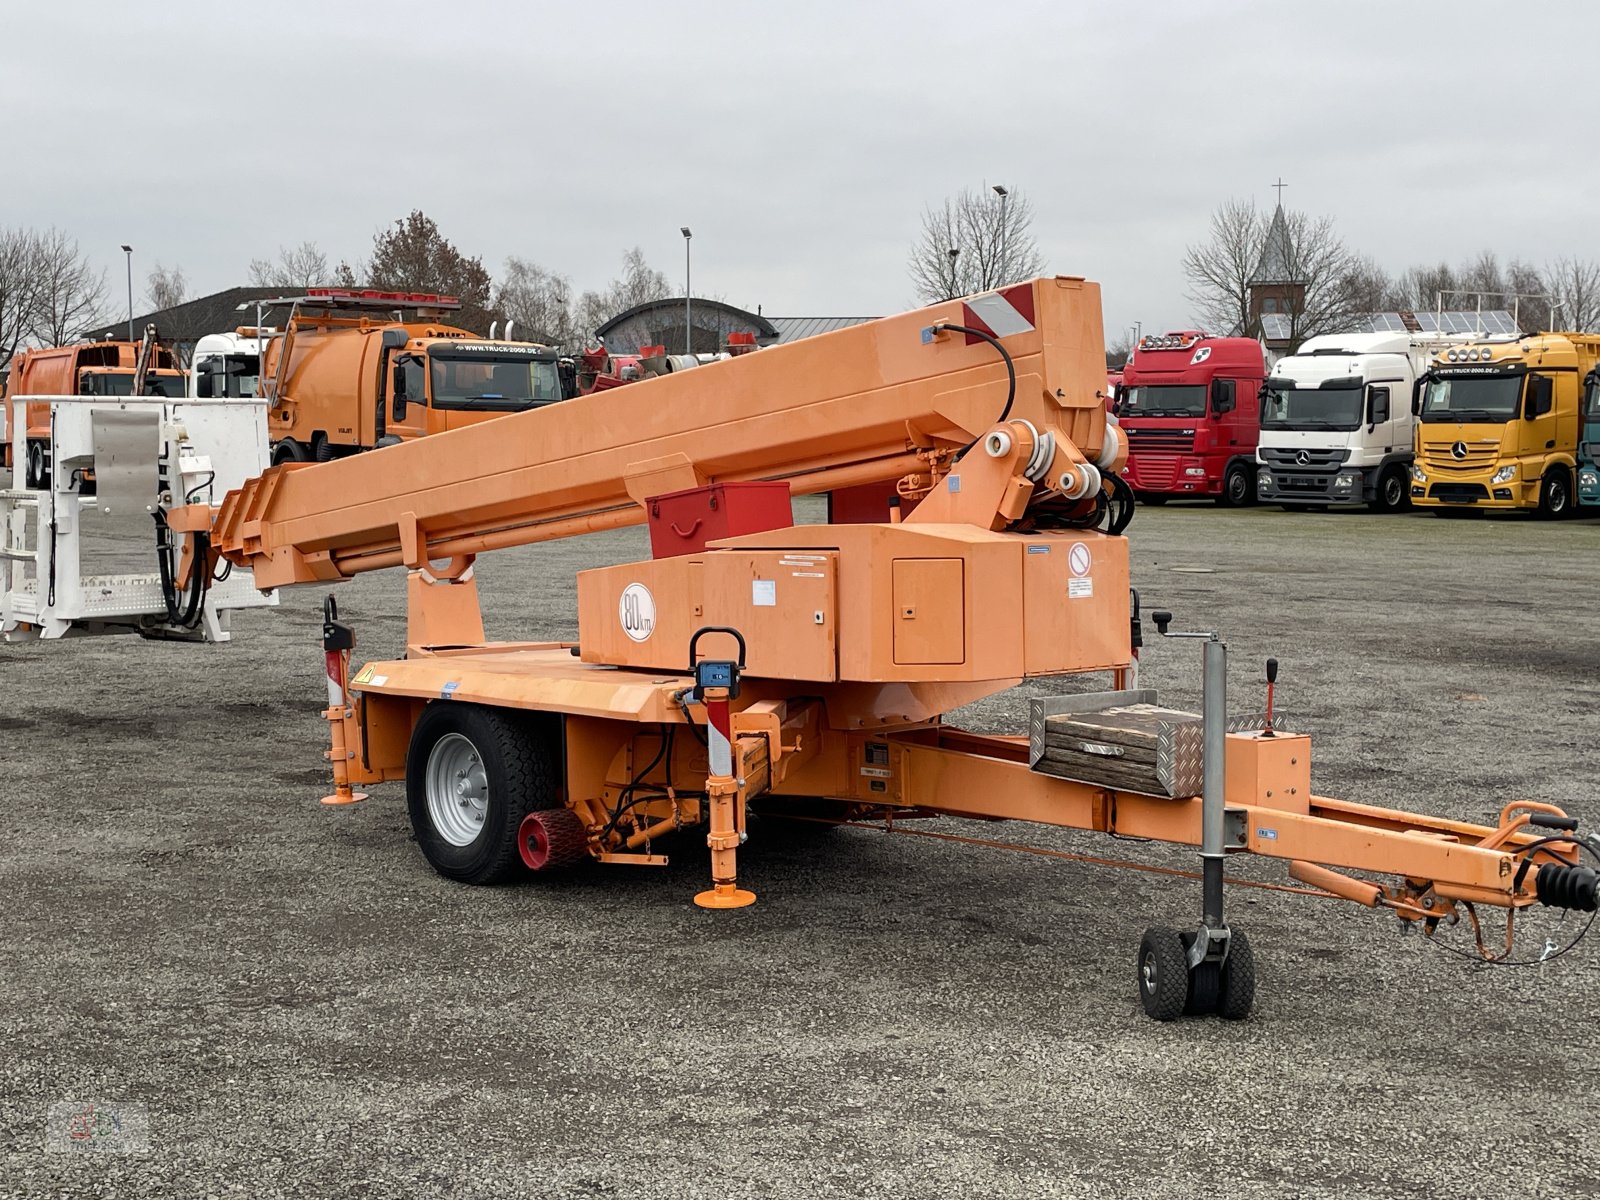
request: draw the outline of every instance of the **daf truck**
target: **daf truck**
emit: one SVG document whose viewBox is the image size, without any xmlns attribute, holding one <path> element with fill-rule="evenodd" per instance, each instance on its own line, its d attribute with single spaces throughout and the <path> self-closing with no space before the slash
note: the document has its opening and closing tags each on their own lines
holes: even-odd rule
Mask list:
<svg viewBox="0 0 1600 1200">
<path fill-rule="evenodd" d="M 546 345 L 483 338 L 444 322 L 445 314 L 461 306 L 456 298 L 429 294 L 322 288 L 262 303 L 291 308 L 283 334 L 268 338 L 261 364 L 261 388 L 268 401 L 268 426 L 275 464 L 310 460 L 325 461 L 563 400 L 557 352 Z"/>
<path fill-rule="evenodd" d="M 1461 339 L 1420 338 L 1407 333 L 1349 333 L 1312 337 L 1293 355 L 1278 361 L 1260 394 L 1261 432 L 1257 453 L 1257 489 L 1260 499 L 1286 507 L 1366 507 L 1375 512 L 1395 512 L 1407 506 L 1414 451 L 1415 418 L 1410 401 L 1417 379 L 1426 372 L 1434 353 Z"/>
<path fill-rule="evenodd" d="M 1580 394 L 1585 380 L 1600 361 L 1600 334 L 1558 332 L 1465 343 L 1437 355 L 1418 385 L 1414 403 L 1419 419 L 1416 460 L 1412 467 L 1411 502 L 1444 513 L 1466 509 L 1528 511 L 1550 520 L 1567 516 L 1573 510 L 1580 427 Z"/>
<path fill-rule="evenodd" d="M 1263 347 L 1252 338 L 1212 337 L 1194 330 L 1141 337 L 1124 368 L 1114 407 L 1130 448 L 1124 479 L 1143 503 L 1158 505 L 1175 498 L 1209 498 L 1229 507 L 1255 502 L 1255 458 L 1259 429 L 1258 394 L 1266 374 Z"/>
</svg>

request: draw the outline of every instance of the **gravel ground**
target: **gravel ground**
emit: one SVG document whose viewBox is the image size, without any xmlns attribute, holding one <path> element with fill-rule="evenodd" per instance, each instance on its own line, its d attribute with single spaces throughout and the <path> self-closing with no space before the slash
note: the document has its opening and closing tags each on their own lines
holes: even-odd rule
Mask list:
<svg viewBox="0 0 1600 1200">
<path fill-rule="evenodd" d="M 707 876 L 704 849 L 686 840 L 665 870 L 596 869 L 494 890 L 455 886 L 433 875 L 411 842 L 398 785 L 351 809 L 325 810 L 317 590 L 301 590 L 273 610 L 242 614 L 233 646 L 201 649 L 114 639 L 0 648 L 4 839 L 0 841 L 0 1195 L 905 1196 L 1511 1196 L 1588 1194 L 1600 1170 L 1591 1070 L 1599 1044 L 1600 937 L 1545 967 L 1478 971 L 1365 909 L 1268 891 L 1232 889 L 1233 921 L 1252 935 L 1262 981 L 1252 1019 L 1155 1025 L 1138 1009 L 1132 960 L 1143 925 L 1195 918 L 1197 883 L 862 829 L 752 840 L 739 865 L 761 902 L 739 913 L 703 913 L 688 902 Z M 1234 707 L 1257 708 L 1262 659 L 1281 659 L 1280 705 L 1313 736 L 1320 792 L 1485 820 L 1512 796 L 1555 800 L 1594 820 L 1593 585 L 1600 524 L 1174 507 L 1142 510 L 1130 532 L 1144 602 L 1230 638 Z M 643 555 L 643 535 L 627 531 L 482 559 L 491 637 L 572 636 L 573 569 Z M 96 1099 L 148 1124 L 148 1154 L 45 1153 L 49 1106 Z M 395 572 L 346 584 L 339 597 L 368 654 L 394 653 L 403 634 L 402 579 Z M 1049 830 L 949 822 L 939 828 L 1163 865 L 1194 866 L 1192 853 Z M 1180 706 L 1198 708 L 1198 649 L 1170 641 L 1147 649 L 1145 681 Z M 1021 690 L 959 715 L 978 728 L 1014 727 L 1026 709 Z M 1283 881 L 1281 864 L 1235 861 L 1239 875 Z M 1576 928 L 1541 915 L 1530 947 Z"/>
</svg>

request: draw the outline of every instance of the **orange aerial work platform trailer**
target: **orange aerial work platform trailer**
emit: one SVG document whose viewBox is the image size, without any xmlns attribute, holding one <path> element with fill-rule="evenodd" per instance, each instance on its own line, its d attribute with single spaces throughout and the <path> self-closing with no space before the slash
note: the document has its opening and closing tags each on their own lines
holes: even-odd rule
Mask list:
<svg viewBox="0 0 1600 1200">
<path fill-rule="evenodd" d="M 1148 929 L 1140 946 L 1138 988 L 1151 1016 L 1249 1012 L 1255 976 L 1248 940 L 1224 920 L 1222 862 L 1240 851 L 1290 860 L 1295 878 L 1428 927 L 1483 906 L 1595 909 L 1596 873 L 1581 864 L 1576 821 L 1548 805 L 1510 805 L 1494 828 L 1330 800 L 1311 793 L 1309 740 L 1258 721 L 1229 722 L 1221 637 L 1159 629 L 1204 642 L 1206 713 L 1174 714 L 1132 686 L 1139 626 L 1124 537 L 1132 498 L 1119 477 L 1127 446 L 1103 404 L 1103 341 L 1097 285 L 1061 277 L 1033 281 L 332 463 L 275 467 L 226 498 L 212 530 L 213 552 L 252 569 L 259 587 L 328 582 L 391 566 L 409 570 L 407 654 L 348 672 L 354 637 L 329 600 L 325 628 L 334 790 L 330 803 L 357 799 L 356 785 L 403 779 L 419 846 L 442 875 L 474 883 L 576 862 L 662 864 L 655 842 L 676 829 L 706 827 L 713 879 L 695 902 L 717 909 L 753 903 L 736 872 L 749 806 L 826 819 L 939 814 L 1021 820 L 1199 846 L 1203 917 L 1193 930 Z M 577 644 L 485 644 L 472 570 L 480 552 L 675 516 L 666 499 L 706 487 L 727 506 L 781 481 L 798 494 L 887 482 L 916 507 L 901 523 L 764 528 L 695 545 L 692 524 L 673 529 L 686 553 L 580 573 Z M 943 714 L 1032 677 L 1111 671 L 1118 691 L 1035 702 L 1030 729 L 1005 737 L 955 730 Z M 1380 884 L 1349 872 L 1399 877 Z"/>
</svg>

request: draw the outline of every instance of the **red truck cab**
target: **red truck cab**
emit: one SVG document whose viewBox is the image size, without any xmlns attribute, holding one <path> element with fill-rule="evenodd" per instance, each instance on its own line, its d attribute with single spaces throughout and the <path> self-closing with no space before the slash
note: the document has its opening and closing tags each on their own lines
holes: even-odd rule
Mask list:
<svg viewBox="0 0 1600 1200">
<path fill-rule="evenodd" d="M 1115 409 L 1130 446 L 1123 477 L 1141 501 L 1157 505 L 1173 498 L 1210 498 L 1230 507 L 1255 502 L 1256 453 L 1260 424 L 1259 393 L 1267 374 L 1263 347 L 1252 338 L 1212 337 L 1195 330 L 1142 337 L 1124 368 Z"/>
</svg>

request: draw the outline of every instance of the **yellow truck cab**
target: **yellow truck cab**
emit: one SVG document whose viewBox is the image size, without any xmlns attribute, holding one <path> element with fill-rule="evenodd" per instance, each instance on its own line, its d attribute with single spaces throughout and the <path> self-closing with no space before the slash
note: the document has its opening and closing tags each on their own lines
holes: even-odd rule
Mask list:
<svg viewBox="0 0 1600 1200">
<path fill-rule="evenodd" d="M 268 403 L 268 432 L 273 444 L 273 463 L 332 459 L 560 401 L 563 397 L 556 350 L 542 344 L 484 339 L 442 320 L 459 302 L 452 297 L 326 288 L 263 303 L 293 307 L 284 332 L 268 338 L 261 362 L 261 386 Z"/>
<path fill-rule="evenodd" d="M 1417 385 L 1412 405 L 1418 417 L 1416 457 L 1412 470 L 1412 503 L 1442 512 L 1467 508 L 1534 511 L 1546 519 L 1568 516 L 1573 509 L 1583 381 L 1600 359 L 1600 334 L 1543 333 L 1514 338 L 1469 343 L 1440 352 Z"/>
</svg>

